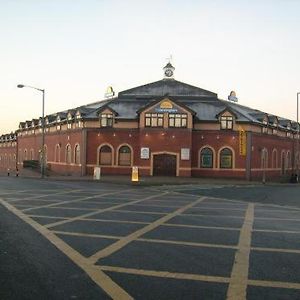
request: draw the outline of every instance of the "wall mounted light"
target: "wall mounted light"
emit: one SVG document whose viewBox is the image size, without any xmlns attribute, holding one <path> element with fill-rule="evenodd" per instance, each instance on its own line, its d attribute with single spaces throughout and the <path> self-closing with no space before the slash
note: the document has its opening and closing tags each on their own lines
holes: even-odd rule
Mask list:
<svg viewBox="0 0 300 300">
<path fill-rule="evenodd" d="M 216 138 L 219 139 L 220 138 L 218 134 Z"/>
</svg>

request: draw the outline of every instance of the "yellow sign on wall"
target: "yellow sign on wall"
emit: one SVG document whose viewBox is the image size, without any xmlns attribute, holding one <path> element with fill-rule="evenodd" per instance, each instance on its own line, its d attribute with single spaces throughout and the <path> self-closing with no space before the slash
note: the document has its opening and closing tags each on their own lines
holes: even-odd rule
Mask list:
<svg viewBox="0 0 300 300">
<path fill-rule="evenodd" d="M 240 129 L 239 132 L 239 154 L 242 156 L 246 156 L 247 148 L 247 143 L 246 136 L 247 138 L 246 132 L 242 129 Z"/>
<path fill-rule="evenodd" d="M 168 101 L 164 101 L 160 104 L 160 108 L 163 109 L 172 109 L 173 107 L 172 103 Z"/>
</svg>

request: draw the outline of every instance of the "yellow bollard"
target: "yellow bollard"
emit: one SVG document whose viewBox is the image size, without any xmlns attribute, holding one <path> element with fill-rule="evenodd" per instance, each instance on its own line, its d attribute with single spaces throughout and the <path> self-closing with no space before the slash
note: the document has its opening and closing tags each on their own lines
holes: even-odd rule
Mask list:
<svg viewBox="0 0 300 300">
<path fill-rule="evenodd" d="M 138 168 L 137 166 L 133 166 L 132 169 L 132 177 L 131 181 L 133 182 L 137 182 L 139 181 Z"/>
</svg>

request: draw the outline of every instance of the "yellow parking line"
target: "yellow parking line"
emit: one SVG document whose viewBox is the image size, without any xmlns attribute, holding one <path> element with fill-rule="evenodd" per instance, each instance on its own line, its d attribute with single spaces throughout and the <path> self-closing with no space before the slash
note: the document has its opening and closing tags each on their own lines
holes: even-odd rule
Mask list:
<svg viewBox="0 0 300 300">
<path fill-rule="evenodd" d="M 50 231 L 56 234 L 70 235 L 72 236 L 83 237 L 100 238 L 112 239 L 117 240 L 115 239 L 120 239 L 123 237 L 119 236 L 115 236 L 105 235 L 93 234 L 81 233 L 75 232 L 61 231 L 53 230 L 55 231 Z"/>
<path fill-rule="evenodd" d="M 172 218 L 182 213 L 188 209 L 199 203 L 205 199 L 205 197 L 201 197 L 201 198 L 180 208 L 175 211 L 171 213 L 166 215 L 150 224 L 126 236 L 113 244 L 99 251 L 90 257 L 90 261 L 94 263 L 98 261 L 99 259 L 107 256 L 119 250 L 134 240 L 135 240 L 141 236 L 168 221 Z"/>
<path fill-rule="evenodd" d="M 256 229 L 252 231 L 255 232 L 259 232 L 274 233 L 285 233 L 300 234 L 300 228 L 298 231 L 282 230 L 277 230 L 261 229 Z"/>
<path fill-rule="evenodd" d="M 165 192 L 160 195 L 153 195 L 140 200 L 135 200 L 130 202 L 124 203 L 117 205 L 109 207 L 110 208 L 99 209 L 89 213 L 83 214 L 73 218 L 66 220 L 60 221 L 46 225 L 47 228 L 51 228 L 55 226 L 64 224 L 75 221 L 79 219 L 89 217 L 96 214 L 103 212 L 109 211 L 120 208 L 126 206 L 130 204 L 134 204 L 145 200 L 160 196 L 168 193 L 166 192 Z"/>
<path fill-rule="evenodd" d="M 251 247 L 251 250 L 253 250 L 267 252 L 272 252 L 289 253 L 300 254 L 300 250 L 296 249 L 280 248 L 273 248 L 257 247 Z"/>
<path fill-rule="evenodd" d="M 208 226 L 193 225 L 183 224 L 166 223 L 161 226 L 181 227 L 191 228 L 208 229 L 225 230 L 234 231 L 238 231 L 242 230 L 240 228 L 226 227 Z"/>
<path fill-rule="evenodd" d="M 28 211 L 33 209 L 46 208 L 52 207 L 54 206 L 58 206 L 64 204 L 70 203 L 74 203 L 86 200 L 87 199 L 91 199 L 93 198 L 106 196 L 116 194 L 121 193 L 121 191 L 116 191 L 118 192 L 110 192 L 99 195 L 95 195 L 81 198 L 73 200 L 68 200 L 54 203 L 46 205 L 38 206 L 30 209 L 22 210 L 24 211 Z"/>
<path fill-rule="evenodd" d="M 300 219 L 295 217 L 296 218 L 283 218 L 267 217 L 255 217 L 255 219 L 260 220 L 270 220 L 274 221 L 272 220 L 277 221 L 293 221 L 300 222 Z"/>
<path fill-rule="evenodd" d="M 229 285 L 227 293 L 227 300 L 246 300 L 246 294 L 247 286 L 249 263 L 249 258 L 251 243 L 251 233 L 253 225 L 254 215 L 254 204 L 250 203 L 246 212 L 245 220 L 242 228 L 240 232 L 240 237 L 238 246 L 232 271 Z"/>
<path fill-rule="evenodd" d="M 182 214 L 182 216 L 186 216 L 201 217 L 208 217 L 225 218 L 229 218 L 233 219 L 231 218 L 240 219 L 244 219 L 244 216 L 240 216 L 228 215 L 223 215 L 219 216 L 221 215 L 207 214 L 193 214 L 186 213 Z"/>
<path fill-rule="evenodd" d="M 31 196 L 26 198 L 18 199 L 20 198 L 10 201 L 11 202 L 9 203 L 14 202 L 21 200 L 32 200 L 39 199 L 44 197 L 51 196 L 63 195 L 74 192 L 79 192 L 82 190 L 70 190 L 66 191 L 63 191 L 55 193 L 45 194 L 41 195 L 39 194 L 36 196 Z"/>
<path fill-rule="evenodd" d="M 233 245 L 212 244 L 206 243 L 190 242 L 184 241 L 166 240 L 157 239 L 145 238 L 138 238 L 137 241 L 140 241 L 152 243 L 166 244 L 183 245 L 201 247 L 215 248 L 230 249 L 238 249 L 238 247 Z"/>
<path fill-rule="evenodd" d="M 297 289 L 299 289 L 300 291 L 300 283 L 284 282 L 275 281 L 255 280 L 248 280 L 248 284 L 250 285 L 257 286 L 265 287 L 278 288 Z"/>
<path fill-rule="evenodd" d="M 32 227 L 47 239 L 69 258 L 77 265 L 84 270 L 87 275 L 101 288 L 113 299 L 120 300 L 129 300 L 133 299 L 129 294 L 113 281 L 102 271 L 96 266 L 90 264 L 88 260 L 71 247 L 61 239 L 56 236 L 55 234 L 39 224 L 23 213 L 11 205 L 0 199 L 0 203 L 17 216 Z"/>
<path fill-rule="evenodd" d="M 195 274 L 179 273 L 169 272 L 163 271 L 145 270 L 139 269 L 127 268 L 108 266 L 99 266 L 97 267 L 103 271 L 105 271 L 123 273 L 130 274 L 146 276 L 150 276 L 164 278 L 178 279 L 185 280 L 190 280 L 201 281 L 210 282 L 223 283 L 227 283 L 229 282 L 229 278 L 217 276 L 211 276 Z"/>
<path fill-rule="evenodd" d="M 113 211 L 115 212 L 119 212 L 124 213 L 122 212 L 129 213 L 144 214 L 162 215 L 166 215 L 167 213 L 147 211 L 137 211 L 131 210 L 121 209 L 117 209 Z"/>
</svg>

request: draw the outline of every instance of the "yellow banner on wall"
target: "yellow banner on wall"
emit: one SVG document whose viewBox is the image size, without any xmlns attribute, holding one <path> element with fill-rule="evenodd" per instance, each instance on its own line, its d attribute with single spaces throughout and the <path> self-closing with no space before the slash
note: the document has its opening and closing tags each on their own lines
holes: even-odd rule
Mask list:
<svg viewBox="0 0 300 300">
<path fill-rule="evenodd" d="M 246 156 L 247 148 L 247 143 L 246 136 L 247 138 L 246 132 L 242 129 L 240 129 L 239 132 L 239 154 L 242 156 Z"/>
</svg>

